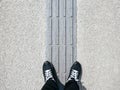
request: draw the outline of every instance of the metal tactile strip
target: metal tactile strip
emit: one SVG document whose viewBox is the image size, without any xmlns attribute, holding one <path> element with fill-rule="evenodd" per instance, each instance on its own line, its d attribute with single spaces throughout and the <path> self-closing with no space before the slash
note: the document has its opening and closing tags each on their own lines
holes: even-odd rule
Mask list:
<svg viewBox="0 0 120 90">
<path fill-rule="evenodd" d="M 66 83 L 65 82 L 68 76 L 70 68 L 73 63 L 76 59 L 76 0 L 47 0 L 47 28 L 48 26 L 46 34 L 47 40 L 46 44 L 47 44 L 46 52 L 46 56 L 47 60 L 51 61 L 54 65 L 58 74 L 59 77 L 62 83 Z"/>
</svg>

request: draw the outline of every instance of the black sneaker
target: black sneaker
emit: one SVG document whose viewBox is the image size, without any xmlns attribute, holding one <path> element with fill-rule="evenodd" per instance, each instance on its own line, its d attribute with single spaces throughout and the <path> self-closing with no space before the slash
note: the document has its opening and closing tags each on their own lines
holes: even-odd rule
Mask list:
<svg viewBox="0 0 120 90">
<path fill-rule="evenodd" d="M 46 82 L 51 79 L 52 80 L 54 80 L 55 81 L 59 88 L 59 90 L 63 90 L 64 88 L 64 86 L 60 81 L 57 76 L 56 70 L 55 69 L 53 65 L 53 64 L 48 61 L 45 61 L 43 65 L 43 73 L 45 81 Z"/>
<path fill-rule="evenodd" d="M 48 61 L 45 61 L 43 65 L 43 73 L 45 81 L 48 81 L 50 79 L 56 81 L 56 76 L 58 75 L 55 74 L 55 70 L 53 64 Z"/>
<path fill-rule="evenodd" d="M 78 83 L 81 79 L 82 75 L 82 67 L 80 63 L 76 61 L 72 66 L 70 70 L 69 77 L 68 76 L 68 81 L 73 80 L 77 81 Z"/>
</svg>

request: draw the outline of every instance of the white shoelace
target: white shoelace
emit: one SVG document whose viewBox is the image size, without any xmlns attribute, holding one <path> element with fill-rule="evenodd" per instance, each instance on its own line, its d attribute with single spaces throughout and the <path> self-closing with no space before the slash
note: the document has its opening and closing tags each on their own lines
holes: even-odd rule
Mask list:
<svg viewBox="0 0 120 90">
<path fill-rule="evenodd" d="M 50 79 L 50 77 L 53 81 L 54 80 L 51 70 L 49 69 L 50 70 L 46 70 L 45 73 L 46 81 Z"/>
<path fill-rule="evenodd" d="M 79 81 L 79 79 L 77 79 L 78 73 L 78 72 L 79 71 L 72 69 L 71 75 L 70 76 L 68 80 L 68 81 L 71 80 L 72 80 L 72 77 L 75 81 Z"/>
</svg>

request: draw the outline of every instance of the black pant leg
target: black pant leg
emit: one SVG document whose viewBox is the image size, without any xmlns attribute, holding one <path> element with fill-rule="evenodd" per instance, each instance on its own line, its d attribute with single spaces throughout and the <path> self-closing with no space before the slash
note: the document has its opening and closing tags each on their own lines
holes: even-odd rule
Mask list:
<svg viewBox="0 0 120 90">
<path fill-rule="evenodd" d="M 79 90 L 79 87 L 76 81 L 75 80 L 72 80 L 68 81 L 65 85 L 65 89 L 63 90 Z"/>
<path fill-rule="evenodd" d="M 58 90 L 58 87 L 56 82 L 52 80 L 48 80 L 42 88 L 41 90 Z"/>
</svg>

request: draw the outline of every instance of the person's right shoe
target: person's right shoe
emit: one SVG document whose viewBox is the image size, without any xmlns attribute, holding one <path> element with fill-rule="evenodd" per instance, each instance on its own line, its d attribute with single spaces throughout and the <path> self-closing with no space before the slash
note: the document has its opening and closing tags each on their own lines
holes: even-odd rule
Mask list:
<svg viewBox="0 0 120 90">
<path fill-rule="evenodd" d="M 82 67 L 80 63 L 76 61 L 76 63 L 75 61 L 70 70 L 70 72 L 68 78 L 68 80 L 66 81 L 75 80 L 77 82 L 81 80 L 82 74 Z"/>
</svg>

